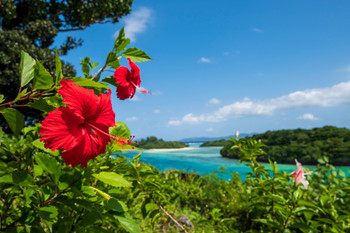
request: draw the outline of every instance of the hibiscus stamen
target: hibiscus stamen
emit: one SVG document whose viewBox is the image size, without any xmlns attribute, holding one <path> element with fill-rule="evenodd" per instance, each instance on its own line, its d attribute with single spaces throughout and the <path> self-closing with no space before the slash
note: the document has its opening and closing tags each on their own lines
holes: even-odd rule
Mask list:
<svg viewBox="0 0 350 233">
<path fill-rule="evenodd" d="M 124 140 L 115 136 L 109 134 L 100 129 L 93 125 L 89 123 L 87 123 L 90 127 L 99 132 L 107 136 L 116 140 L 120 143 L 125 144 L 129 144 L 129 145 L 131 144 L 130 140 Z"/>
<path fill-rule="evenodd" d="M 151 91 L 147 90 L 142 87 L 141 88 L 136 85 L 131 81 L 130 83 L 133 85 L 134 85 L 135 88 L 139 91 L 145 94 L 147 93 L 152 94 Z"/>
</svg>

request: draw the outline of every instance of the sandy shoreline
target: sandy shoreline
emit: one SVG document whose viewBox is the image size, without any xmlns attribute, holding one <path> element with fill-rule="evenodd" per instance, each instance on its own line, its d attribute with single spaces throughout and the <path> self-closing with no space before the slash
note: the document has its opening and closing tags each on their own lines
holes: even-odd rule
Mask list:
<svg viewBox="0 0 350 233">
<path fill-rule="evenodd" d="M 185 151 L 195 149 L 197 148 L 191 147 L 183 147 L 185 148 L 180 148 L 164 149 L 148 149 L 144 151 L 157 152 L 164 152 L 179 151 Z"/>
</svg>

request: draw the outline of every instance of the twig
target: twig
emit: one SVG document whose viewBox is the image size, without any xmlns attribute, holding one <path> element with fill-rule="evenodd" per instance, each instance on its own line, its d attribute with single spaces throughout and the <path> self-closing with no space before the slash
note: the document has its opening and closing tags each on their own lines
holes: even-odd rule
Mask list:
<svg viewBox="0 0 350 233">
<path fill-rule="evenodd" d="M 151 198 L 164 213 L 166 215 L 183 231 L 186 233 L 188 233 L 184 227 L 171 215 L 164 209 L 158 201 L 153 198 L 151 194 L 149 194 L 141 180 L 141 178 L 138 171 L 137 171 L 136 167 L 134 167 L 137 173 L 137 177 L 141 186 L 143 191 Z"/>
</svg>

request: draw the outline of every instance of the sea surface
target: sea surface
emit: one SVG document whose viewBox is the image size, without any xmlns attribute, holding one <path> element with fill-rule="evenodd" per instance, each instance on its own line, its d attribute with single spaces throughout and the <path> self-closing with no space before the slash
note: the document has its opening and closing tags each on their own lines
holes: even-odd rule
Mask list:
<svg viewBox="0 0 350 233">
<path fill-rule="evenodd" d="M 224 158 L 221 157 L 220 152 L 221 147 L 200 147 L 200 143 L 191 143 L 188 145 L 194 149 L 189 150 L 169 151 L 158 151 L 144 150 L 139 160 L 152 165 L 163 171 L 170 169 L 174 169 L 199 172 L 200 175 L 218 171 L 222 168 L 225 168 L 227 174 L 221 173 L 217 173 L 218 177 L 222 178 L 227 180 L 231 178 L 230 171 L 239 173 L 241 178 L 244 179 L 247 173 L 251 171 L 249 166 L 239 162 L 239 160 Z M 283 164 L 277 164 L 277 169 L 290 173 L 294 171 L 296 167 L 295 165 Z M 128 151 L 124 156 L 131 158 L 141 152 L 138 150 L 134 151 Z M 348 177 L 350 174 L 350 167 L 337 167 L 337 171 L 339 169 L 343 170 Z M 316 166 L 303 166 L 312 171 L 316 169 Z M 269 164 L 262 163 L 267 169 L 271 168 Z"/>
</svg>

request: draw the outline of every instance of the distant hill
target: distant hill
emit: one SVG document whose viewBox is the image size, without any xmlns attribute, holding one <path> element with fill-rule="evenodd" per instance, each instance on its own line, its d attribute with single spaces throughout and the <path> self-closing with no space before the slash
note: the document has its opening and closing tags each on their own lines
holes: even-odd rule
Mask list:
<svg viewBox="0 0 350 233">
<path fill-rule="evenodd" d="M 251 137 L 256 140 L 261 140 L 267 147 L 261 148 L 268 154 L 259 157 L 257 161 L 267 162 L 269 158 L 280 163 L 288 163 L 293 164 L 296 158 L 304 164 L 317 164 L 317 160 L 326 155 L 329 159 L 330 163 L 335 165 L 350 166 L 350 130 L 346 128 L 339 128 L 331 126 L 326 126 L 321 128 L 314 128 L 309 130 L 303 129 L 268 131 L 262 134 L 257 134 Z M 232 141 L 231 143 L 223 147 L 220 152 L 223 157 L 238 159 L 239 157 L 239 150 L 230 148 L 234 145 Z"/>
<path fill-rule="evenodd" d="M 142 139 L 135 144 L 133 144 L 136 148 L 143 149 L 166 149 L 181 148 L 188 147 L 188 145 L 183 142 L 173 141 L 165 141 L 162 139 L 158 139 L 158 138 L 154 136 L 150 136 L 145 139 Z"/>
<path fill-rule="evenodd" d="M 236 136 L 234 135 L 230 135 L 232 136 L 213 137 L 194 137 L 182 139 L 179 141 L 186 143 L 200 143 L 212 141 L 223 140 L 221 139 L 228 140 L 229 140 L 229 137 L 235 138 Z M 239 138 L 244 138 L 248 136 L 252 136 L 256 133 L 247 134 L 243 133 L 239 135 Z"/>
</svg>

